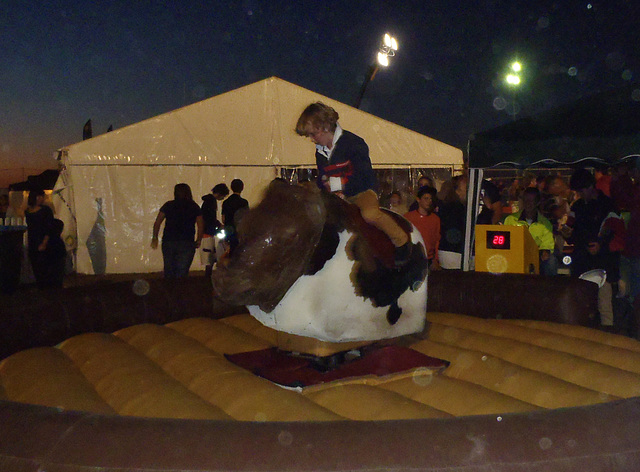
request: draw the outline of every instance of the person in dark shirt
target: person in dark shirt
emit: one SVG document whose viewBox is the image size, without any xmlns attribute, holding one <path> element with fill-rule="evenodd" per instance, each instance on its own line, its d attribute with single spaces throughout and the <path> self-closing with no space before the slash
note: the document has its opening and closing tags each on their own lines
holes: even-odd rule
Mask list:
<svg viewBox="0 0 640 472">
<path fill-rule="evenodd" d="M 28 254 L 36 281 L 37 286 L 42 289 L 48 287 L 48 262 L 45 253 L 47 249 L 53 224 L 54 217 L 52 209 L 48 206 L 44 204 L 45 195 L 43 190 L 39 189 L 34 189 L 29 192 L 28 199 L 28 206 L 25 213 L 28 227 L 27 235 L 28 247 Z"/>
<path fill-rule="evenodd" d="M 229 193 L 228 186 L 222 182 L 213 187 L 210 194 L 202 196 L 203 202 L 201 208 L 204 225 L 204 233 L 200 249 L 201 263 L 205 265 L 205 276 L 209 277 L 212 272 L 213 265 L 216 256 L 215 251 L 215 235 L 222 226 L 222 224 L 217 217 L 217 202 L 223 200 Z"/>
<path fill-rule="evenodd" d="M 499 224 L 502 218 L 502 211 L 501 196 L 497 187 L 491 182 L 487 180 L 483 180 L 482 185 L 482 196 L 483 206 L 476 220 L 476 224 L 491 225 Z"/>
<path fill-rule="evenodd" d="M 465 240 L 466 218 L 466 200 L 467 184 L 466 179 L 462 176 L 455 176 L 449 181 L 444 182 L 441 191 L 441 202 L 438 208 L 438 215 L 441 221 L 441 238 L 439 248 L 440 252 L 444 251 L 462 254 Z"/>
<path fill-rule="evenodd" d="M 0 220 L 14 216 L 12 210 L 9 205 L 9 199 L 7 195 L 3 194 L 4 195 L 0 195 Z M 2 224 L 2 221 L 0 221 L 0 224 Z"/>
<path fill-rule="evenodd" d="M 219 228 L 222 227 L 222 223 L 217 219 L 217 202 L 225 199 L 229 193 L 229 189 L 226 184 L 220 183 L 213 187 L 213 188 L 209 194 L 202 196 L 203 203 L 201 208 L 204 224 L 204 235 L 215 235 Z"/>
<path fill-rule="evenodd" d="M 563 229 L 569 243 L 573 243 L 574 247 L 570 269 L 572 276 L 577 277 L 586 272 L 595 269 L 601 269 L 606 271 L 606 281 L 598 293 L 598 307 L 601 325 L 612 326 L 614 321 L 613 302 L 619 277 L 619 253 L 610 251 L 610 243 L 614 234 L 607 231 L 602 231 L 604 222 L 611 213 L 615 214 L 614 207 L 612 200 L 595 187 L 595 178 L 587 169 L 577 169 L 570 178 L 570 188 L 576 192 L 579 197 L 570 207 L 575 219 L 571 226 L 567 225 Z"/>
<path fill-rule="evenodd" d="M 578 276 L 587 271 L 594 269 L 607 269 L 607 281 L 617 281 L 617 268 L 613 267 L 610 255 L 607 249 L 609 241 L 605 235 L 601 234 L 601 227 L 605 219 L 614 209 L 612 200 L 595 187 L 595 178 L 587 169 L 577 169 L 570 178 L 570 187 L 579 195 L 579 199 L 572 204 L 571 209 L 574 215 L 574 223 L 565 230 L 568 242 L 574 244 L 571 267 L 572 276 Z"/>
<path fill-rule="evenodd" d="M 240 196 L 244 188 L 244 184 L 242 180 L 238 179 L 234 179 L 231 183 L 231 189 L 233 193 L 222 203 L 222 222 L 224 226 L 227 239 L 230 247 L 230 251 L 233 251 L 238 244 L 238 238 L 236 232 L 237 221 L 241 215 L 241 213 L 248 209 L 248 201 Z"/>
<path fill-rule="evenodd" d="M 236 225 L 235 216 L 238 211 L 243 208 L 248 208 L 249 205 L 247 200 L 241 197 L 241 194 L 244 188 L 244 184 L 242 180 L 238 179 L 234 179 L 231 183 L 231 189 L 233 193 L 222 203 L 222 222 L 225 227 L 230 226 L 235 228 Z"/>
<path fill-rule="evenodd" d="M 320 188 L 337 194 L 358 207 L 364 220 L 384 232 L 395 246 L 395 266 L 406 265 L 410 257 L 412 245 L 406 232 L 387 214 L 381 211 L 375 189 L 377 184 L 369 155 L 369 148 L 362 138 L 341 128 L 338 122 L 339 115 L 334 109 L 320 102 L 316 102 L 308 106 L 299 117 L 295 130 L 298 135 L 309 137 L 316 146 L 316 162 L 318 169 L 318 184 Z"/>
<path fill-rule="evenodd" d="M 203 234 L 204 224 L 200 207 L 194 202 L 189 184 L 181 183 L 174 187 L 174 199 L 163 204 L 153 225 L 153 236 L 151 244 L 152 249 L 156 249 L 158 245 L 158 235 L 162 222 L 166 220 L 162 241 L 162 251 L 164 263 L 164 274 L 165 278 L 187 277 L 196 249 L 200 246 Z M 197 234 L 195 229 L 197 225 Z"/>
</svg>

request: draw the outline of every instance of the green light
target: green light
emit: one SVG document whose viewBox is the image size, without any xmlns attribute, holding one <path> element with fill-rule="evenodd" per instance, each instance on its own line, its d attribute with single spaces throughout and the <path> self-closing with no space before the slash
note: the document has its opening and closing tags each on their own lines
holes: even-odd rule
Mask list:
<svg viewBox="0 0 640 472">
<path fill-rule="evenodd" d="M 522 64 L 517 61 L 516 61 L 511 64 L 511 69 L 515 72 L 520 72 L 522 69 Z"/>
</svg>

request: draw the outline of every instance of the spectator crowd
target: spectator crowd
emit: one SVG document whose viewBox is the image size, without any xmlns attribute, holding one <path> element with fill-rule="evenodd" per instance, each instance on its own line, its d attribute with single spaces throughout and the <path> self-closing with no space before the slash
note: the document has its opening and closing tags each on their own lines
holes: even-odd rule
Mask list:
<svg viewBox="0 0 640 472">
<path fill-rule="evenodd" d="M 573 277 L 578 277 L 590 271 L 606 271 L 606 279 L 599 291 L 598 306 L 602 325 L 626 333 L 637 330 L 636 321 L 640 308 L 640 173 L 638 160 L 629 160 L 612 167 L 598 167 L 593 170 L 579 168 L 565 175 L 559 172 L 549 172 L 539 175 L 529 172 L 520 177 L 507 180 L 500 179 L 483 181 L 481 191 L 481 206 L 475 224 L 490 224 L 517 225 L 527 227 L 539 249 L 540 274 L 544 276 L 557 276 L 561 267 Z M 396 210 L 409 204 L 409 211 L 404 214 L 421 232 L 432 270 L 460 268 L 466 225 L 467 182 L 463 174 L 441 183 L 439 192 L 429 177 L 421 176 L 411 201 L 403 202 L 400 192 L 394 191 L 391 195 L 389 209 Z"/>
</svg>

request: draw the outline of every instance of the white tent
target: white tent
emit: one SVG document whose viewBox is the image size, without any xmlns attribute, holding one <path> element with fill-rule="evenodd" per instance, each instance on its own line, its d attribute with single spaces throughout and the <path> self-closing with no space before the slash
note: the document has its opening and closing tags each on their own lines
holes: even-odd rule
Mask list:
<svg viewBox="0 0 640 472">
<path fill-rule="evenodd" d="M 186 182 L 191 186 L 196 202 L 216 184 L 238 178 L 245 182 L 244 196 L 252 204 L 257 203 L 265 186 L 285 168 L 315 168 L 314 148 L 309 140 L 299 137 L 294 131 L 298 116 L 309 103 L 320 100 L 337 109 L 343 127 L 363 137 L 369 145 L 372 162 L 375 168 L 462 167 L 462 151 L 433 139 L 277 78 L 273 77 L 66 147 L 59 151 L 62 169 L 55 194 L 55 205 L 69 232 L 66 242 L 77 244 L 76 270 L 80 273 L 124 273 L 157 271 L 162 269 L 162 253 L 149 248 L 153 222 L 161 205 L 172 197 L 175 183 Z"/>
</svg>

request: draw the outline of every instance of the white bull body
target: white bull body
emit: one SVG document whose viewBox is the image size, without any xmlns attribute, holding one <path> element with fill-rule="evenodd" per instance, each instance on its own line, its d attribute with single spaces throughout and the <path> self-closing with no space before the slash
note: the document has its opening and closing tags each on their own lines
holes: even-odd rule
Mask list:
<svg viewBox="0 0 640 472">
<path fill-rule="evenodd" d="M 427 298 L 427 278 L 417 287 L 413 287 L 415 291 L 408 289 L 398 298 L 398 305 L 403 311 L 396 324 L 390 324 L 387 319 L 388 306 L 376 307 L 372 300 L 356 294 L 356 288 L 351 279 L 355 261 L 348 259 L 346 248 L 352 234 L 345 229 L 339 235 L 340 241 L 335 254 L 315 275 L 302 275 L 290 288 L 275 308 L 268 313 L 253 305 L 248 306 L 251 315 L 266 326 L 291 334 L 315 338 L 327 342 L 371 341 L 396 337 L 421 332 L 425 327 Z M 414 227 L 411 234 L 412 242 L 424 244 L 418 230 Z"/>
</svg>

